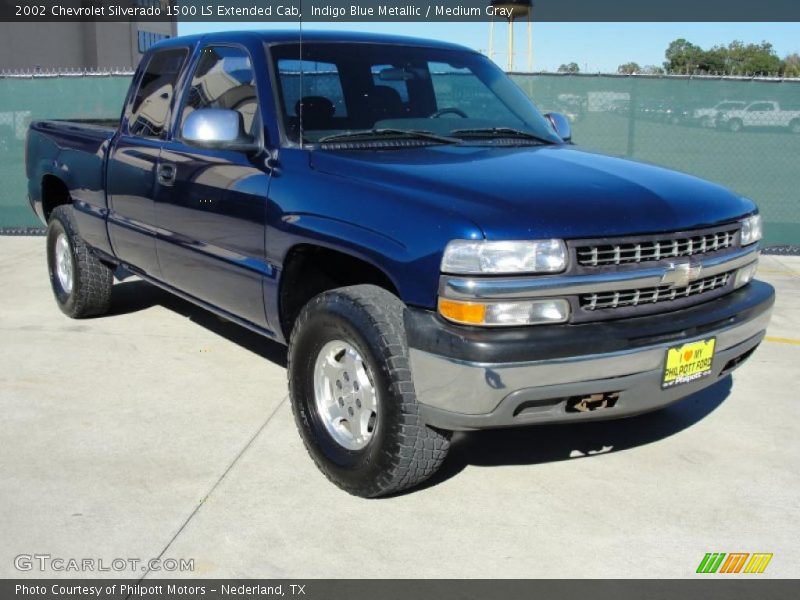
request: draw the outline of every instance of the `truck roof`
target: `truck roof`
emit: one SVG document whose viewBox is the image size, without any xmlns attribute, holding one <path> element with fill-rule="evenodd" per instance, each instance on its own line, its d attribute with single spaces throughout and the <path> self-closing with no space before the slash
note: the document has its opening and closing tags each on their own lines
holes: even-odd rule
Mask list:
<svg viewBox="0 0 800 600">
<path fill-rule="evenodd" d="M 302 34 L 302 42 L 377 43 L 429 47 L 474 52 L 475 50 L 461 45 L 422 38 L 376 33 L 308 30 L 303 29 Z M 177 37 L 161 41 L 151 47 L 154 50 L 177 46 L 195 45 L 201 42 L 244 42 L 256 39 L 268 44 L 275 43 L 296 43 L 301 41 L 301 34 L 299 28 L 295 30 L 251 30 L 218 32 Z"/>
</svg>

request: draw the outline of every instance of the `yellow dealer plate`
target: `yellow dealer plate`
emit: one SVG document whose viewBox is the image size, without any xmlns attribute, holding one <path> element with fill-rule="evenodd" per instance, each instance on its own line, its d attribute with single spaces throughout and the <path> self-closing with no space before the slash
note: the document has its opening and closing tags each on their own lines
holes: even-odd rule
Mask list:
<svg viewBox="0 0 800 600">
<path fill-rule="evenodd" d="M 691 382 L 710 375 L 712 367 L 716 339 L 712 339 L 695 342 L 667 349 L 666 364 L 661 388 L 667 388 L 677 385 Z"/>
</svg>

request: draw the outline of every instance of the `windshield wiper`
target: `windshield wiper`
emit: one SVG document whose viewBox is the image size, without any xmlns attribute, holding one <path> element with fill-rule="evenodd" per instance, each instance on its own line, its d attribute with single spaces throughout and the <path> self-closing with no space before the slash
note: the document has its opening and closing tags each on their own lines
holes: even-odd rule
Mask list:
<svg viewBox="0 0 800 600">
<path fill-rule="evenodd" d="M 495 127 L 493 128 L 485 128 L 461 129 L 452 131 L 451 135 L 460 137 L 487 138 L 516 138 L 534 141 L 545 144 L 555 144 L 556 142 L 538 135 L 522 130 L 506 127 Z"/>
<path fill-rule="evenodd" d="M 344 141 L 369 141 L 381 139 L 414 139 L 431 141 L 450 144 L 460 143 L 461 139 L 439 135 L 428 131 L 418 130 L 410 130 L 385 128 L 357 131 L 353 131 L 337 134 L 327 136 L 319 139 L 318 143 L 324 143 Z"/>
</svg>

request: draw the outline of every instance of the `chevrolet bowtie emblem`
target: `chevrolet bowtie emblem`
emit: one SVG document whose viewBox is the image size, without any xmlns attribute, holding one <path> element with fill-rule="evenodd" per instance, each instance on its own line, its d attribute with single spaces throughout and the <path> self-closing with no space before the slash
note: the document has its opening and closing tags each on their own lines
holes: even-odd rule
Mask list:
<svg viewBox="0 0 800 600">
<path fill-rule="evenodd" d="M 700 264 L 693 264 L 689 262 L 684 262 L 680 263 L 670 263 L 661 279 L 661 284 L 668 284 L 674 287 L 681 288 L 686 287 L 692 282 L 700 278 L 704 267 Z"/>
</svg>

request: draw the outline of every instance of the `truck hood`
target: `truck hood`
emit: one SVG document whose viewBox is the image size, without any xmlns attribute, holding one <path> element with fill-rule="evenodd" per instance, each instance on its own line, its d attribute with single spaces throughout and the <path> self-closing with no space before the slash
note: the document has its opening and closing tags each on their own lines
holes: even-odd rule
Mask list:
<svg viewBox="0 0 800 600">
<path fill-rule="evenodd" d="M 311 168 L 333 176 L 356 179 L 406 194 L 410 205 L 421 202 L 437 205 L 443 211 L 460 214 L 480 227 L 488 239 L 577 238 L 666 232 L 709 226 L 739 218 L 755 210 L 754 204 L 719 186 L 695 177 L 655 166 L 581 150 L 573 146 L 497 147 L 463 145 L 391 150 L 313 151 L 310 156 Z"/>
</svg>

